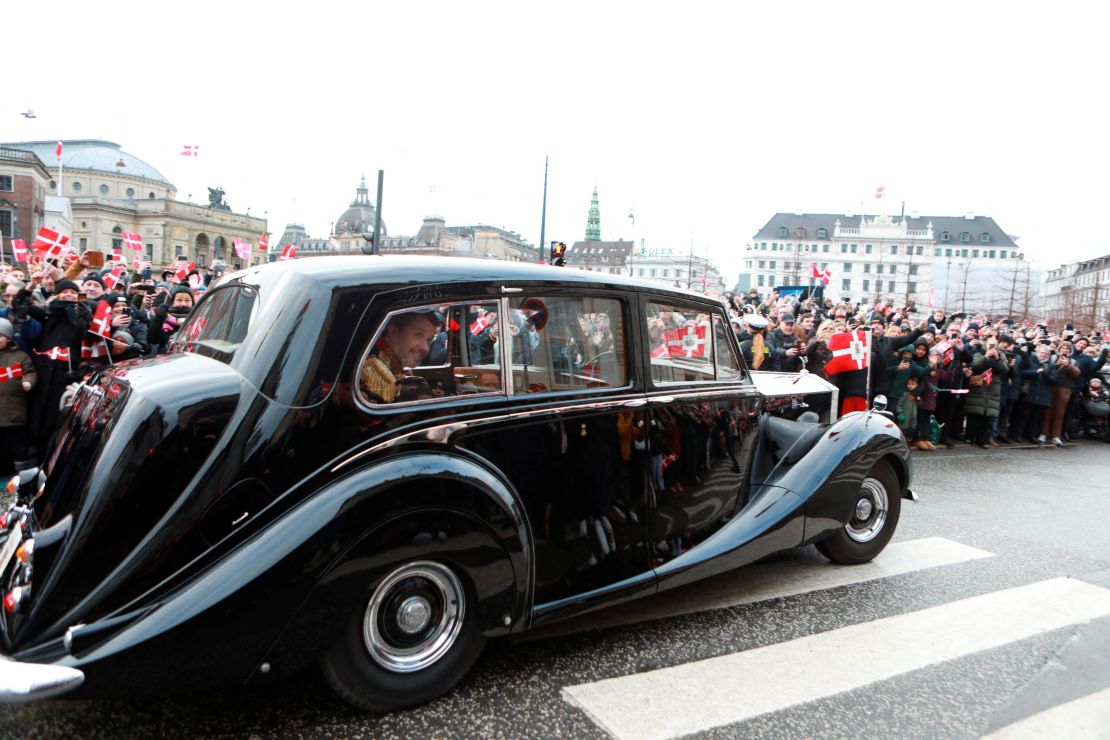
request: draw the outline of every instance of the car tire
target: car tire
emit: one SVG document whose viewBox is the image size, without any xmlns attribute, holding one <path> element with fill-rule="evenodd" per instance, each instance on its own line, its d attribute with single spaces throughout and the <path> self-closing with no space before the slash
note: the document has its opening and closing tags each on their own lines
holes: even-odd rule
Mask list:
<svg viewBox="0 0 1110 740">
<path fill-rule="evenodd" d="M 875 465 L 862 482 L 851 520 L 828 537 L 815 543 L 818 550 L 831 561 L 840 564 L 853 565 L 871 561 L 884 549 L 895 531 L 900 513 L 901 489 L 898 478 L 888 462 L 881 461 Z"/>
<path fill-rule="evenodd" d="M 446 564 L 433 561 L 413 561 L 396 566 L 379 580 L 370 595 L 362 601 L 333 643 L 325 651 L 320 662 L 325 680 L 343 700 L 364 711 L 386 712 L 423 704 L 447 692 L 465 676 L 484 647 L 485 639 L 478 627 L 477 606 L 468 582 Z"/>
</svg>

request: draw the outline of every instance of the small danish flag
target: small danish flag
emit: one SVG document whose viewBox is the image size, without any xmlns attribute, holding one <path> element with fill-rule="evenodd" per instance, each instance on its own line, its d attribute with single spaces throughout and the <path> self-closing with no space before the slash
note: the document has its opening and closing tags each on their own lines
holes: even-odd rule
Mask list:
<svg viewBox="0 0 1110 740">
<path fill-rule="evenodd" d="M 189 273 L 195 270 L 195 262 L 190 262 L 186 266 L 184 262 L 180 262 L 180 265 L 174 276 L 178 282 L 185 281 Z"/>
<path fill-rule="evenodd" d="M 17 363 L 12 365 L 0 368 L 0 382 L 6 382 L 19 377 L 23 377 L 24 373 L 21 365 Z"/>
<path fill-rule="evenodd" d="M 108 273 L 104 273 L 101 277 L 107 289 L 114 292 L 122 282 L 123 268 L 117 268 Z"/>
<path fill-rule="evenodd" d="M 252 246 L 250 243 L 242 241 L 237 236 L 233 241 L 234 250 L 241 260 L 245 261 L 249 260 Z"/>
<path fill-rule="evenodd" d="M 96 340 L 83 340 L 81 347 L 81 359 L 93 359 L 107 356 L 109 353 L 108 347 L 104 341 Z"/>
<path fill-rule="evenodd" d="M 108 302 L 103 300 L 98 303 L 96 311 L 90 325 L 89 331 L 101 337 L 108 337 L 111 333 L 111 307 Z"/>
<path fill-rule="evenodd" d="M 269 243 L 268 238 L 268 234 L 264 232 L 261 234 L 258 245 L 260 250 L 264 252 L 268 251 Z"/>
<path fill-rule="evenodd" d="M 283 248 L 281 256 L 280 255 L 279 260 L 287 260 L 294 259 L 296 255 L 297 246 L 293 244 L 289 244 L 284 247 Z"/>
<path fill-rule="evenodd" d="M 123 239 L 126 245 L 130 247 L 133 251 L 142 252 L 143 250 L 142 238 L 140 234 L 136 232 L 123 232 Z"/>
<path fill-rule="evenodd" d="M 12 239 L 12 246 L 15 260 L 18 262 L 27 263 L 28 252 L 24 239 Z"/>
<path fill-rule="evenodd" d="M 41 227 L 32 246 L 35 250 L 37 256 L 44 257 L 59 258 L 68 251 L 69 237 L 61 234 L 45 227 Z"/>
<path fill-rule="evenodd" d="M 68 347 L 55 346 L 45 351 L 37 352 L 40 356 L 45 356 L 52 360 L 59 361 L 68 361 L 70 358 L 70 351 Z"/>
</svg>

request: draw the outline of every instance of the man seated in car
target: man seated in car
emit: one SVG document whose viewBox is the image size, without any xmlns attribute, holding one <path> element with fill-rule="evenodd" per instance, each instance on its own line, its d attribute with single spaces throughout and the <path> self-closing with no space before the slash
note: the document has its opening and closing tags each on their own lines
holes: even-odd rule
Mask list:
<svg viewBox="0 0 1110 740">
<path fill-rule="evenodd" d="M 431 311 L 398 314 L 391 319 L 360 371 L 360 383 L 364 392 L 375 400 L 385 403 L 432 396 L 424 379 L 413 375 L 405 376 L 405 370 L 421 366 L 439 332 L 440 322 L 437 316 Z"/>
</svg>

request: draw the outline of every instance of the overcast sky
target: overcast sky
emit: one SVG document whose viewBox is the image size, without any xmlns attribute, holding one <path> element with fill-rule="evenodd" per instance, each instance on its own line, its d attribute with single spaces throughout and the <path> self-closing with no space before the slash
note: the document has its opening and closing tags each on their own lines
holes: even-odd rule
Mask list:
<svg viewBox="0 0 1110 740">
<path fill-rule="evenodd" d="M 105 137 L 153 165 L 196 201 L 206 201 L 206 186 L 222 186 L 233 209 L 268 215 L 271 231 L 279 235 L 287 222 L 303 222 L 312 236 L 323 236 L 351 199 L 363 171 L 373 192 L 377 169 L 385 170 L 383 215 L 391 234 L 414 234 L 425 214 L 440 213 L 451 224 L 492 223 L 539 241 L 544 155 L 550 155 L 547 239 L 583 239 L 592 188 L 599 187 L 603 238 L 643 238 L 649 246 L 710 253 L 732 284 L 742 265 L 742 248 L 775 211 L 842 212 L 849 209 L 898 213 L 902 201 L 923 214 L 992 216 L 1035 260 L 1048 265 L 1110 252 L 1098 223 L 1109 199 L 1105 35 L 1110 12 L 1103 3 L 913 3 L 435 2 L 358 3 L 317 0 L 311 3 L 9 3 L 4 10 L 9 60 L 0 110 L 0 140 Z M 178 155 L 185 143 L 201 146 L 196 160 Z M 872 198 L 879 185 L 887 187 L 886 201 Z M 18 116 L 31 107 L 37 119 Z"/>
</svg>

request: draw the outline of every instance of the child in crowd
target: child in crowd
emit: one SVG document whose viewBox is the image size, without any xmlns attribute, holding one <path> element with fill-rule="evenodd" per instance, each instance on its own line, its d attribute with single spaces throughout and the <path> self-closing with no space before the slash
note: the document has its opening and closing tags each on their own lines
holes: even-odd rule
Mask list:
<svg viewBox="0 0 1110 740">
<path fill-rule="evenodd" d="M 898 425 L 902 430 L 907 440 L 912 442 L 917 427 L 918 407 L 919 398 L 917 392 L 918 383 L 917 378 L 911 376 L 905 380 L 905 391 L 899 398 L 896 409 L 896 418 Z"/>
</svg>

